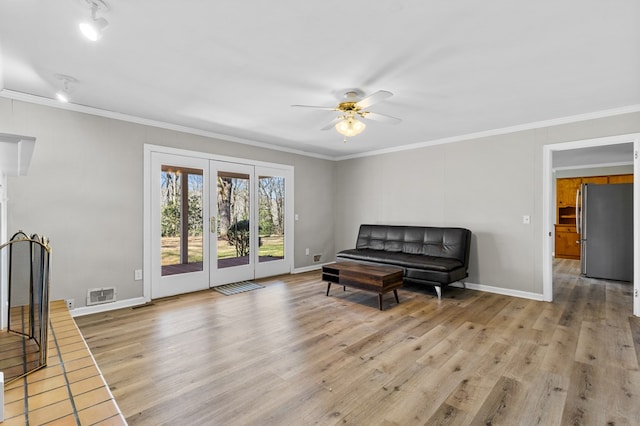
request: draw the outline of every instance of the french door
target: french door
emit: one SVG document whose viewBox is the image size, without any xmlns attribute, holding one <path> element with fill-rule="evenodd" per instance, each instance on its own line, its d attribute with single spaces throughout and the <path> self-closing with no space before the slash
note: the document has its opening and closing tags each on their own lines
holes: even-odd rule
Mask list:
<svg viewBox="0 0 640 426">
<path fill-rule="evenodd" d="M 253 255 L 256 248 L 254 226 L 256 215 L 254 209 L 255 204 L 254 177 L 254 167 L 250 165 L 211 161 L 210 165 L 211 175 L 211 188 L 215 189 L 215 196 L 211 197 L 210 240 L 212 257 L 211 262 L 210 282 L 212 286 L 253 279 L 255 264 Z"/>
<path fill-rule="evenodd" d="M 208 161 L 200 158 L 159 153 L 153 153 L 151 164 L 151 222 L 152 226 L 151 239 L 152 272 L 151 299 L 205 289 L 209 286 L 209 223 L 206 219 L 209 215 L 209 199 L 210 195 Z"/>
<path fill-rule="evenodd" d="M 287 199 L 291 191 L 291 174 L 282 169 L 218 161 L 210 161 L 210 187 L 215 189 L 215 195 L 210 196 L 211 204 L 210 235 L 211 253 L 210 282 L 212 286 L 286 273 L 291 271 L 290 246 L 291 216 Z"/>
<path fill-rule="evenodd" d="M 292 267 L 293 171 L 290 166 L 276 167 L 261 163 L 254 164 L 212 159 L 195 155 L 176 155 L 172 153 L 151 152 L 149 176 L 150 248 L 150 274 L 144 274 L 151 278 L 149 298 L 156 298 L 200 290 L 219 285 L 291 272 Z"/>
</svg>

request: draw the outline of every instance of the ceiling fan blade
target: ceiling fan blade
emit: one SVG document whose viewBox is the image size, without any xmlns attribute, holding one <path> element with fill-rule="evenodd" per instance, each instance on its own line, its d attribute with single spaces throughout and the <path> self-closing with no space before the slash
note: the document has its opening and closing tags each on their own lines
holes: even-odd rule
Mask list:
<svg viewBox="0 0 640 426">
<path fill-rule="evenodd" d="M 364 109 L 389 97 L 393 96 L 393 93 L 388 91 L 380 90 L 361 100 L 356 103 L 356 106 L 360 109 Z"/>
<path fill-rule="evenodd" d="M 325 110 L 337 111 L 337 108 L 333 107 L 316 106 L 304 105 L 292 105 L 290 106 L 295 107 L 309 108 Z"/>
<path fill-rule="evenodd" d="M 399 124 L 402 120 L 398 118 L 384 114 L 377 113 L 365 111 L 357 113 L 363 118 L 390 124 Z"/>
<path fill-rule="evenodd" d="M 333 119 L 333 120 L 319 130 L 329 130 L 333 128 L 336 124 L 344 119 L 344 117 L 343 116 L 339 116 Z"/>
</svg>

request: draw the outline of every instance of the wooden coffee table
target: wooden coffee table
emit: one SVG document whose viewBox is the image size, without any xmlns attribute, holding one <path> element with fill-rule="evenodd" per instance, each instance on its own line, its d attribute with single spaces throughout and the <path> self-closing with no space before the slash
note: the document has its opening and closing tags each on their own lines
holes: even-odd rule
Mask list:
<svg viewBox="0 0 640 426">
<path fill-rule="evenodd" d="M 326 294 L 328 297 L 332 282 L 342 286 L 345 291 L 347 286 L 353 287 L 378 293 L 379 309 L 382 310 L 382 295 L 388 292 L 393 291 L 397 303 L 399 303 L 397 288 L 402 287 L 403 269 L 394 267 L 363 264 L 352 262 L 340 262 L 322 266 L 322 279 L 328 283 Z"/>
</svg>

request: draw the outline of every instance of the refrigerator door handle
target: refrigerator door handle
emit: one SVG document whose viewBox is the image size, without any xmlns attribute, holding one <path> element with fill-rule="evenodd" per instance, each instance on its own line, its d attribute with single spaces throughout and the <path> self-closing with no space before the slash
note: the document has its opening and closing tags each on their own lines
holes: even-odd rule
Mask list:
<svg viewBox="0 0 640 426">
<path fill-rule="evenodd" d="M 576 192 L 575 213 L 576 226 L 576 230 L 578 234 L 581 234 L 581 230 L 580 207 L 579 205 L 581 192 L 579 188 Z"/>
</svg>

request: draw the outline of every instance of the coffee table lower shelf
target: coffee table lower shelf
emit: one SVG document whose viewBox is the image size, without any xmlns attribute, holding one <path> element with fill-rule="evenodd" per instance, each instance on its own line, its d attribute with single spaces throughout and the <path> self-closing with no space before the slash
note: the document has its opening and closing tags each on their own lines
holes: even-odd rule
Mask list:
<svg viewBox="0 0 640 426">
<path fill-rule="evenodd" d="M 329 292 L 332 284 L 337 284 L 342 286 L 345 291 L 347 286 L 378 293 L 379 310 L 382 310 L 382 298 L 383 294 L 393 291 L 397 303 L 399 303 L 397 289 L 402 286 L 403 270 L 400 268 L 374 265 L 362 264 L 353 262 L 340 262 L 322 266 L 322 279 L 328 283 L 326 295 L 329 296 Z"/>
</svg>

